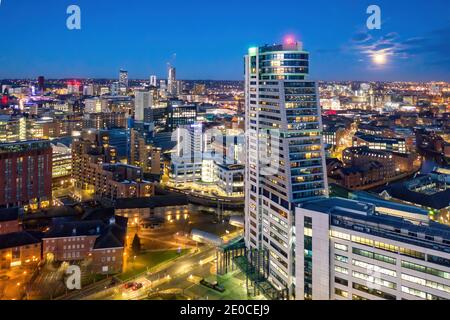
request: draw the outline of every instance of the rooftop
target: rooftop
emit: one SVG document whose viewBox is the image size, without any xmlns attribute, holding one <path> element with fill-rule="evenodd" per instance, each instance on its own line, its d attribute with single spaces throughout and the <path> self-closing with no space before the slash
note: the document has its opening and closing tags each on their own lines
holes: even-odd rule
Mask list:
<svg viewBox="0 0 450 320">
<path fill-rule="evenodd" d="M 54 219 L 53 225 L 48 233 L 46 233 L 42 238 L 53 238 L 83 236 L 95 236 L 97 237 L 94 244 L 94 249 L 113 248 L 123 247 L 125 244 L 126 232 L 128 219 L 124 217 L 116 216 L 115 217 L 113 208 L 96 208 L 85 213 L 80 219 L 73 217 L 68 217 L 60 219 Z"/>
<path fill-rule="evenodd" d="M 427 222 L 416 222 L 400 217 L 383 214 L 376 211 L 376 207 L 373 203 L 360 201 L 351 200 L 340 198 L 326 198 L 303 203 L 300 207 L 309 210 L 325 213 L 330 215 L 332 225 L 397 241 L 411 244 L 427 248 L 450 253 L 450 226 L 438 223 L 430 220 Z"/>
<path fill-rule="evenodd" d="M 139 208 L 153 208 L 170 206 L 174 206 L 187 205 L 188 203 L 187 196 L 180 194 L 170 194 L 166 195 L 158 195 L 150 197 L 136 198 L 121 198 L 117 199 L 114 206 L 116 209 Z"/>
<path fill-rule="evenodd" d="M 18 220 L 19 212 L 19 208 L 15 207 L 17 208 L 8 208 L 0 209 L 0 222 L 12 221 L 16 221 Z"/>
<path fill-rule="evenodd" d="M 361 132 L 357 132 L 355 135 L 355 137 L 357 137 L 361 139 L 369 142 L 384 143 L 394 143 L 400 141 L 404 141 L 404 139 L 402 138 L 390 138 L 377 136 L 373 135 L 365 134 Z"/>
<path fill-rule="evenodd" d="M 384 191 L 388 193 L 392 197 L 404 201 L 420 205 L 424 207 L 439 210 L 446 208 L 450 206 L 450 188 L 445 188 L 433 187 L 433 185 L 440 182 L 433 182 L 430 176 L 421 175 L 414 179 L 404 182 L 400 182 L 392 184 L 386 187 Z"/>
<path fill-rule="evenodd" d="M 39 237 L 29 232 L 23 231 L 19 232 L 17 232 L 6 234 L 0 235 L 0 249 L 4 249 L 11 248 L 28 245 L 40 243 L 40 241 Z"/>
<path fill-rule="evenodd" d="M 24 151 L 42 149 L 47 148 L 51 148 L 51 145 L 49 140 L 29 140 L 25 141 L 22 141 L 10 143 L 4 143 L 0 144 L 0 153 L 18 152 L 22 152 Z"/>
</svg>

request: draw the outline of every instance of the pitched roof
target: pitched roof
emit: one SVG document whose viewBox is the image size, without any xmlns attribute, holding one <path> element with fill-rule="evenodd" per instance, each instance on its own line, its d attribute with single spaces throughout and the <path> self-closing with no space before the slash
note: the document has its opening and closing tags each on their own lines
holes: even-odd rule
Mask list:
<svg viewBox="0 0 450 320">
<path fill-rule="evenodd" d="M 80 221 L 58 222 L 54 224 L 51 228 L 49 232 L 44 235 L 44 238 L 73 237 L 71 236 L 91 236 L 100 235 L 102 230 L 105 226 L 104 222 L 100 220 L 93 220 L 89 221 Z"/>
<path fill-rule="evenodd" d="M 11 221 L 18 220 L 19 212 L 19 208 L 15 207 L 17 208 L 10 208 L 0 209 L 0 222 Z"/>
<path fill-rule="evenodd" d="M 17 232 L 6 234 L 4 234 L 0 235 L 0 249 L 4 249 L 11 248 L 28 245 L 40 243 L 40 238 L 36 237 L 30 233 L 25 231 L 20 231 L 22 232 Z"/>
</svg>

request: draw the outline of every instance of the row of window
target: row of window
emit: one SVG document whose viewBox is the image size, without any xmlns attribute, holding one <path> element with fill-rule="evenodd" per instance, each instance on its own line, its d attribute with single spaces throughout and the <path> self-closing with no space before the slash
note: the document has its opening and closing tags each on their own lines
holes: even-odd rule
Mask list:
<svg viewBox="0 0 450 320">
<path fill-rule="evenodd" d="M 410 275 L 406 274 L 402 274 L 401 277 L 404 280 L 434 289 L 445 292 L 445 293 L 450 294 L 450 286 L 445 285 L 437 282 L 428 280 Z"/>
<path fill-rule="evenodd" d="M 367 238 L 351 235 L 333 230 L 331 230 L 330 234 L 332 237 L 345 240 L 350 241 L 371 247 L 374 247 L 378 249 L 395 253 L 398 253 L 402 255 L 411 257 L 422 260 L 425 260 L 425 254 L 421 252 L 411 249 L 409 249 L 390 244 L 372 240 Z"/>
</svg>

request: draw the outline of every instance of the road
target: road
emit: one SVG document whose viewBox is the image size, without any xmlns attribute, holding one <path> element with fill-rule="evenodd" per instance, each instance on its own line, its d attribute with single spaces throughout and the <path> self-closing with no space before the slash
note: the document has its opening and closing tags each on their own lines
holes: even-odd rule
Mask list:
<svg viewBox="0 0 450 320">
<path fill-rule="evenodd" d="M 168 281 L 189 275 L 196 267 L 200 267 L 205 265 L 215 257 L 216 252 L 214 247 L 204 247 L 196 253 L 191 253 L 169 262 L 162 265 L 149 275 L 145 273 L 127 281 L 139 282 L 143 284 L 143 288 L 135 291 L 131 289 L 124 289 L 124 282 L 114 286 L 109 286 L 110 280 L 102 282 L 78 292 L 62 298 L 73 300 L 106 300 L 139 299 L 147 296 L 147 292 Z"/>
</svg>

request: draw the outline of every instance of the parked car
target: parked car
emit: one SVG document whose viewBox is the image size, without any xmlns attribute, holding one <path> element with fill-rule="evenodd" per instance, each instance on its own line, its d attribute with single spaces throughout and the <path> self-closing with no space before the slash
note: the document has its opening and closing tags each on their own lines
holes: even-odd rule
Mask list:
<svg viewBox="0 0 450 320">
<path fill-rule="evenodd" d="M 135 283 L 136 282 L 129 282 L 125 284 L 124 287 L 125 289 L 129 289 L 133 287 L 134 287 Z"/>
<path fill-rule="evenodd" d="M 140 289 L 144 286 L 143 285 L 142 283 L 136 283 L 132 286 L 132 290 L 135 291 Z"/>
<path fill-rule="evenodd" d="M 211 283 L 207 281 L 204 279 L 203 278 L 200 282 L 200 284 L 205 286 L 209 288 L 217 291 L 222 293 L 226 290 L 216 282 L 215 283 Z"/>
</svg>

